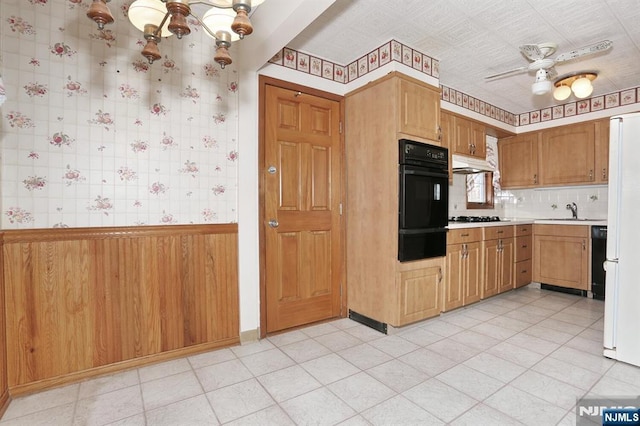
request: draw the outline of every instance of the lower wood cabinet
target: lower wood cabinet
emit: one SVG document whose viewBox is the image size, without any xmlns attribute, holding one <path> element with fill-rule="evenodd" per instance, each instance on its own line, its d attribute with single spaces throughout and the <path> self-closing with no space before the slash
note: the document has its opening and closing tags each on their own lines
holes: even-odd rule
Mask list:
<svg viewBox="0 0 640 426">
<path fill-rule="evenodd" d="M 541 283 L 582 290 L 589 290 L 589 249 L 590 227 L 586 225 L 534 225 L 533 280 Z"/>
<path fill-rule="evenodd" d="M 448 234 L 446 279 L 443 294 L 442 310 L 446 311 L 476 302 L 480 300 L 482 271 L 482 232 L 481 228 L 462 229 L 452 230 Z"/>
<path fill-rule="evenodd" d="M 444 277 L 445 261 L 444 257 L 422 260 L 418 269 L 410 269 L 410 264 L 401 264 L 396 280 L 397 286 L 397 294 L 399 303 L 396 321 L 392 325 L 401 326 L 435 316 L 439 315 L 440 309 L 441 290 Z"/>
<path fill-rule="evenodd" d="M 482 244 L 483 248 L 484 263 L 483 284 L 481 295 L 483 299 L 514 288 L 514 276 L 513 272 L 514 264 L 514 253 L 513 226 L 499 226 L 495 227 L 487 227 L 483 228 L 484 240 Z"/>
</svg>

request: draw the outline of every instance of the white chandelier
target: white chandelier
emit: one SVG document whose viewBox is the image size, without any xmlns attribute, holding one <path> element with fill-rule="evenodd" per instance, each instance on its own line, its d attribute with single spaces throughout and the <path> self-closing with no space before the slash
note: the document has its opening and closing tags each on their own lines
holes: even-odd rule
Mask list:
<svg viewBox="0 0 640 426">
<path fill-rule="evenodd" d="M 175 34 L 180 39 L 191 32 L 186 20 L 186 16 L 191 16 L 197 20 L 205 30 L 207 34 L 215 40 L 216 52 L 214 59 L 222 68 L 232 63 L 228 50 L 232 42 L 252 33 L 253 29 L 248 15 L 252 8 L 260 4 L 265 0 L 135 0 L 130 6 L 128 12 L 129 19 L 134 26 L 143 32 L 147 42 L 141 53 L 151 63 L 161 58 L 158 45 L 162 37 L 168 37 Z M 112 23 L 114 19 L 106 4 L 109 0 L 93 0 L 92 4 L 87 13 L 88 17 L 98 24 L 98 29 L 102 30 L 106 24 Z M 191 11 L 191 5 L 200 4 L 212 6 L 201 19 Z"/>
</svg>

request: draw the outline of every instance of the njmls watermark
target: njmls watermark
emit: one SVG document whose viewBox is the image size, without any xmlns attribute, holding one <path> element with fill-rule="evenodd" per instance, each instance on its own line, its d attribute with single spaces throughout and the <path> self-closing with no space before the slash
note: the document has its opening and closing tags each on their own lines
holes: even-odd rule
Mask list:
<svg viewBox="0 0 640 426">
<path fill-rule="evenodd" d="M 640 426 L 640 396 L 626 396 L 624 397 L 612 396 L 611 397 L 593 398 L 583 398 L 577 400 L 576 409 L 576 426 L 592 426 L 596 425 L 611 426 Z"/>
</svg>

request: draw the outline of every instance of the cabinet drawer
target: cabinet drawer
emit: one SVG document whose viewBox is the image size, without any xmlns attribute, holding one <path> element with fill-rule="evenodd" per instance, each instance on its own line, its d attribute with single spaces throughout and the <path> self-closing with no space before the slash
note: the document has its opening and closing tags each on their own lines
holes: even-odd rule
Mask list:
<svg viewBox="0 0 640 426">
<path fill-rule="evenodd" d="M 566 225 L 544 224 L 536 224 L 534 227 L 534 235 L 557 236 L 575 237 L 590 238 L 590 225 Z"/>
<path fill-rule="evenodd" d="M 518 262 L 532 258 L 532 235 L 516 237 L 515 242 L 516 242 L 515 251 L 515 261 Z"/>
<path fill-rule="evenodd" d="M 524 224 L 520 225 L 515 225 L 515 235 L 516 237 L 523 236 L 532 235 L 533 228 L 533 224 Z"/>
<path fill-rule="evenodd" d="M 533 260 L 529 259 L 518 262 L 516 262 L 515 267 L 515 287 L 521 287 L 528 284 L 532 281 L 532 261 Z"/>
<path fill-rule="evenodd" d="M 461 229 L 451 229 L 447 234 L 447 245 L 465 243 L 478 241 L 482 241 L 482 228 L 463 228 Z"/>
<path fill-rule="evenodd" d="M 487 227 L 483 228 L 484 234 L 484 240 L 494 240 L 499 239 L 512 238 L 514 234 L 513 226 L 498 226 L 494 227 Z"/>
</svg>

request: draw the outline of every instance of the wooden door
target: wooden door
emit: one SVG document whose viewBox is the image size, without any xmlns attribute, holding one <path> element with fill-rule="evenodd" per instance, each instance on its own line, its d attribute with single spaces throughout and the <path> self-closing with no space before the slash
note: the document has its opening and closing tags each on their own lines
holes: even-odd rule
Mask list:
<svg viewBox="0 0 640 426">
<path fill-rule="evenodd" d="M 500 252 L 499 250 L 500 264 L 499 277 L 498 281 L 499 285 L 499 292 L 504 292 L 514 288 L 514 242 L 512 237 L 507 239 L 501 239 L 499 242 Z"/>
<path fill-rule="evenodd" d="M 481 242 L 473 242 L 468 244 L 467 243 L 466 256 L 466 273 L 463 291 L 463 304 L 466 305 L 476 302 L 480 300 L 482 288 L 481 287 L 482 283 L 481 278 L 482 265 L 481 264 L 482 259 Z"/>
<path fill-rule="evenodd" d="M 265 92 L 265 102 L 264 177 L 264 223 L 266 331 L 271 332 L 339 316 L 341 308 L 341 295 L 342 236 L 340 212 L 341 194 L 341 148 L 339 131 L 340 105 L 338 101 L 267 85 Z"/>
<path fill-rule="evenodd" d="M 463 300 L 463 284 L 465 279 L 466 255 L 466 244 L 447 245 L 447 255 L 445 288 L 443 292 L 443 311 L 447 311 L 462 306 Z"/>
<path fill-rule="evenodd" d="M 401 79 L 399 92 L 400 100 L 400 109 L 399 132 L 420 137 L 433 141 L 441 141 L 440 116 L 440 90 L 434 87 L 432 88 Z"/>
<path fill-rule="evenodd" d="M 471 122 L 462 118 L 458 117 L 454 117 L 454 126 L 455 142 L 454 153 L 468 156 L 472 155 L 472 127 Z"/>
<path fill-rule="evenodd" d="M 538 183 L 538 133 L 529 133 L 503 139 L 499 141 L 498 145 L 500 169 L 500 182 L 502 188 L 515 188 L 536 186 Z"/>
<path fill-rule="evenodd" d="M 539 146 L 539 156 L 540 184 L 545 185 L 575 184 L 582 183 L 591 183 L 595 181 L 595 124 L 591 122 L 543 130 Z"/>
<path fill-rule="evenodd" d="M 498 247 L 498 240 L 489 240 L 483 242 L 484 252 L 484 269 L 483 280 L 484 284 L 483 287 L 482 298 L 487 298 L 498 293 L 500 267 L 499 263 L 500 261 Z"/>
<path fill-rule="evenodd" d="M 401 326 L 435 316 L 440 315 L 440 305 L 439 301 L 442 282 L 444 277 L 443 272 L 446 257 L 438 258 L 428 259 L 425 266 L 419 269 L 399 272 L 397 276 L 399 306 L 398 317 L 393 326 Z"/>
<path fill-rule="evenodd" d="M 609 153 L 610 119 L 601 120 L 595 123 L 595 148 L 596 152 L 595 157 L 595 181 L 598 183 L 607 183 L 608 181 L 609 169 L 608 171 L 609 163 Z"/>
<path fill-rule="evenodd" d="M 556 236 L 546 235 L 536 235 L 534 239 L 534 250 L 533 257 L 534 263 L 533 280 L 542 283 L 584 290 L 588 290 L 588 271 L 589 263 L 587 237 Z"/>
</svg>

